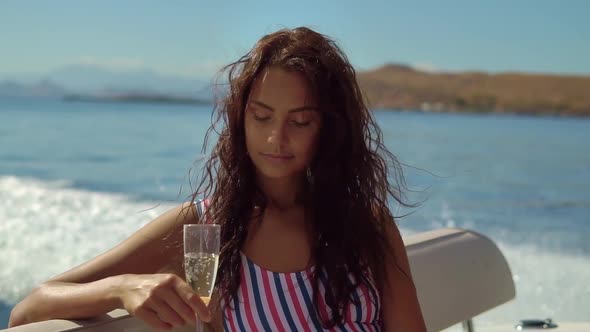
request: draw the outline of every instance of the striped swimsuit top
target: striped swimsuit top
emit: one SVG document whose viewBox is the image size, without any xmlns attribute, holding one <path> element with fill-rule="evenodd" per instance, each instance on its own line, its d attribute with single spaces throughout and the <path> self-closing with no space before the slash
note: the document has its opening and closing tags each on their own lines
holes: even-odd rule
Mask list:
<svg viewBox="0 0 590 332">
<path fill-rule="evenodd" d="M 281 273 L 270 271 L 256 264 L 241 252 L 241 279 L 237 293 L 230 303 L 222 302 L 224 331 L 310 331 L 368 332 L 382 330 L 381 311 L 381 300 L 373 279 L 368 274 L 365 283 L 359 283 L 352 295 L 354 302 L 349 302 L 344 313 L 343 322 L 328 330 L 322 328 L 321 321 L 313 302 L 314 296 L 313 292 L 312 277 L 316 270 L 313 266 L 303 271 L 288 273 Z M 323 316 L 327 316 L 331 311 L 325 300 L 326 286 L 329 282 L 326 272 L 323 268 L 319 276 L 320 282 L 318 289 L 321 294 L 318 305 Z M 199 214 L 204 211 L 208 204 L 207 200 L 198 202 L 197 209 Z M 354 277 L 349 274 L 349 279 L 354 283 Z"/>
</svg>

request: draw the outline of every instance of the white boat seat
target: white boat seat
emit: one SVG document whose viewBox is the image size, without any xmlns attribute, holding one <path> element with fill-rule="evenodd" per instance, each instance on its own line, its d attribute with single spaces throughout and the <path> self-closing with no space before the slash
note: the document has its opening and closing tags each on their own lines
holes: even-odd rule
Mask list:
<svg viewBox="0 0 590 332">
<path fill-rule="evenodd" d="M 466 230 L 445 228 L 409 236 L 404 239 L 420 303 L 428 331 L 439 331 L 464 321 L 509 301 L 515 297 L 515 288 L 511 272 L 504 257 L 496 245 L 488 238 L 478 233 Z"/>
</svg>

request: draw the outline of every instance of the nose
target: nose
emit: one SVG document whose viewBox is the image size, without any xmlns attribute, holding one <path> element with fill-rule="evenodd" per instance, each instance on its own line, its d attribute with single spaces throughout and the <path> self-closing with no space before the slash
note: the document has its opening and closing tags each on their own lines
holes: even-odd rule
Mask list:
<svg viewBox="0 0 590 332">
<path fill-rule="evenodd" d="M 274 146 L 281 147 L 285 140 L 285 128 L 280 124 L 275 127 L 275 128 L 271 129 L 271 131 L 267 139 L 267 143 Z"/>
</svg>

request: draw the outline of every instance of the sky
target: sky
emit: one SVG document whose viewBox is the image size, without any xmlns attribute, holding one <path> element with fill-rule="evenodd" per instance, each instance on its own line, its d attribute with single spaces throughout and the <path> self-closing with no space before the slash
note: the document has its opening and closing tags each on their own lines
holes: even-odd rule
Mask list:
<svg viewBox="0 0 590 332">
<path fill-rule="evenodd" d="M 581 0 L 553 1 L 538 0 L 534 1 L 519 0 L 469 1 L 460 0 L 436 1 L 349 0 L 249 1 L 209 0 L 205 1 L 151 1 L 147 0 L 51 1 L 3 0 L 0 4 L 0 78 L 24 74 L 41 75 L 71 64 L 91 64 L 116 71 L 151 70 L 161 74 L 199 78 L 210 78 L 221 66 L 235 60 L 248 51 L 260 37 L 284 27 L 308 26 L 335 39 L 357 70 L 367 70 L 389 63 L 407 64 L 420 69 L 436 71 L 459 71 L 476 70 L 490 72 L 511 71 L 590 75 L 590 1 Z"/>
</svg>

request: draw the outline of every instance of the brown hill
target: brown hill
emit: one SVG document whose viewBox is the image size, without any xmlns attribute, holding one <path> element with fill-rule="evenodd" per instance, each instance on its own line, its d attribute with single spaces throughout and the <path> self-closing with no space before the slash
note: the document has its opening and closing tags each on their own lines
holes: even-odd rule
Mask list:
<svg viewBox="0 0 590 332">
<path fill-rule="evenodd" d="M 517 73 L 507 73 L 491 74 L 480 72 L 446 73 L 434 73 L 419 71 L 407 66 L 397 65 L 386 65 L 375 70 L 358 73 L 358 80 L 371 108 L 437 111 L 508 112 L 532 114 L 548 114 L 590 116 L 590 76 L 569 76 Z"/>
</svg>

